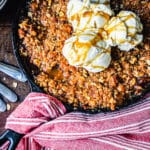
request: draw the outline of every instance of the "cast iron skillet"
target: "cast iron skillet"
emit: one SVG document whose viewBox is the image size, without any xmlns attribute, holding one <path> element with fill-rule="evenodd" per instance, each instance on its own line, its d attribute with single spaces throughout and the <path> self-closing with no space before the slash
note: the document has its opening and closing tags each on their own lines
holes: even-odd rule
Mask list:
<svg viewBox="0 0 150 150">
<path fill-rule="evenodd" d="M 20 9 L 17 14 L 13 24 L 13 43 L 14 53 L 18 62 L 19 65 L 23 72 L 26 76 L 27 77 L 29 82 L 31 86 L 32 91 L 37 92 L 44 92 L 36 83 L 35 85 L 34 79 L 34 75 L 38 74 L 38 68 L 32 64 L 29 63 L 29 58 L 20 56 L 19 47 L 19 45 L 23 42 L 19 39 L 18 34 L 18 25 L 23 19 L 27 17 L 28 7 L 28 3 L 32 0 L 24 0 L 24 1 L 20 7 Z M 110 110 L 108 109 L 104 109 L 96 108 L 92 110 L 91 109 L 87 110 L 85 110 L 80 107 L 79 107 L 76 109 L 71 105 L 67 103 L 63 103 L 68 111 L 78 111 L 88 113 L 93 113 L 106 112 L 110 112 Z M 149 91 L 150 91 L 150 83 L 148 88 L 144 91 L 143 92 L 140 96 L 133 96 L 133 97 L 129 99 L 124 102 L 123 106 L 115 108 L 118 110 L 125 108 L 126 108 L 134 103 L 137 103 L 138 105 L 138 100 Z"/>
<path fill-rule="evenodd" d="M 13 43 L 14 53 L 18 62 L 19 65 L 23 72 L 26 76 L 28 79 L 29 83 L 31 87 L 31 91 L 34 92 L 42 92 L 43 94 L 43 90 L 40 87 L 36 85 L 33 78 L 33 74 L 31 70 L 35 71 L 37 68 L 31 64 L 29 64 L 29 60 L 30 59 L 21 57 L 19 51 L 19 46 L 21 41 L 19 40 L 18 33 L 18 22 L 28 15 L 27 14 L 28 6 L 27 8 L 28 2 L 31 0 L 24 0 L 21 5 L 19 11 L 17 12 L 16 17 L 14 20 L 13 27 L 12 26 L 13 32 L 13 36 L 12 34 L 13 39 Z M 16 147 L 20 140 L 24 135 L 22 134 L 16 133 L 15 131 L 7 129 L 0 137 L 0 146 L 6 142 L 7 141 L 9 141 L 10 142 L 8 150 L 15 150 Z M 142 100 L 139 101 L 146 93 L 150 91 L 150 86 L 148 86 L 146 90 L 139 96 L 132 97 L 131 99 L 126 100 L 126 102 L 122 107 L 118 107 L 116 111 L 122 110 L 127 108 L 130 107 L 134 107 L 139 104 L 142 103 Z M 85 113 L 93 113 L 106 112 L 110 112 L 110 110 L 106 109 L 100 109 L 88 110 L 84 110 L 81 108 L 77 108 L 76 111 L 84 112 Z M 73 107 L 73 106 L 70 105 L 66 103 L 64 103 L 64 105 L 66 108 L 67 112 L 75 111 Z M 36 72 L 33 73 L 36 74 Z"/>
</svg>

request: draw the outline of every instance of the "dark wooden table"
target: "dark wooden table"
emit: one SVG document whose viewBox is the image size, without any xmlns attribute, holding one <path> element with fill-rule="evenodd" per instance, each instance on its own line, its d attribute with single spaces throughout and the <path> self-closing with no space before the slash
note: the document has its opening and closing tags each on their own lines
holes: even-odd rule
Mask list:
<svg viewBox="0 0 150 150">
<path fill-rule="evenodd" d="M 0 61 L 1 61 L 17 66 L 17 62 L 15 57 L 13 53 L 12 42 L 11 38 L 12 31 L 11 26 L 16 12 L 19 5 L 20 0 L 8 0 L 8 2 L 4 9 L 1 11 L 0 12 Z M 11 107 L 9 111 L 2 113 L 0 113 L 0 132 L 1 134 L 4 130 L 4 128 L 7 116 L 12 112 L 25 97 L 30 91 L 30 89 L 28 83 L 23 83 L 16 81 L 15 80 L 0 72 L 0 82 L 4 84 L 14 91 L 18 96 L 18 102 L 13 104 L 14 103 L 9 103 Z"/>
</svg>

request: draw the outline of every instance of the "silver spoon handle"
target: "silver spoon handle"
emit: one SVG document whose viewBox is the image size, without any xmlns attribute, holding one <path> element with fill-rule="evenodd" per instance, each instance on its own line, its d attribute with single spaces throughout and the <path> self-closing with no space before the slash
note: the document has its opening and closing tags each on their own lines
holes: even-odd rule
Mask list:
<svg viewBox="0 0 150 150">
<path fill-rule="evenodd" d="M 0 10 L 3 8 L 7 1 L 8 0 L 1 0 L 0 3 Z"/>
<path fill-rule="evenodd" d="M 16 102 L 17 100 L 17 95 L 12 91 L 4 85 L 0 83 L 0 94 L 6 98 L 11 102 Z"/>
<path fill-rule="evenodd" d="M 0 97 L 0 112 L 5 112 L 7 108 L 6 103 L 4 103 L 4 102 Z"/>
<path fill-rule="evenodd" d="M 6 74 L 15 79 L 22 82 L 26 82 L 27 80 L 27 79 L 23 73 L 19 68 L 13 66 L 0 62 L 0 71 L 1 71 Z"/>
</svg>

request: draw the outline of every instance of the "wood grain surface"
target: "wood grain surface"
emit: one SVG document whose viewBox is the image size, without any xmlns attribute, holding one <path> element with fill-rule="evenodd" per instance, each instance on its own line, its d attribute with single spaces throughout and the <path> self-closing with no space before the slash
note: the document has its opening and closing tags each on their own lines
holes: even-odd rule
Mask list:
<svg viewBox="0 0 150 150">
<path fill-rule="evenodd" d="M 18 67 L 16 59 L 13 53 L 12 42 L 11 38 L 12 32 L 11 26 L 12 26 L 13 19 L 19 6 L 20 0 L 8 0 L 7 4 L 3 10 L 1 11 L 0 12 L 0 61 L 2 61 L 11 64 Z M 0 82 L 4 84 L 14 91 L 18 96 L 18 102 L 16 103 L 9 103 L 10 105 L 11 106 L 9 111 L 2 113 L 0 113 L 0 132 L 1 134 L 4 130 L 5 123 L 8 116 L 21 102 L 30 91 L 29 84 L 27 83 L 22 83 L 15 80 L 0 72 Z M 7 102 L 7 101 L 4 97 L 3 99 Z"/>
</svg>

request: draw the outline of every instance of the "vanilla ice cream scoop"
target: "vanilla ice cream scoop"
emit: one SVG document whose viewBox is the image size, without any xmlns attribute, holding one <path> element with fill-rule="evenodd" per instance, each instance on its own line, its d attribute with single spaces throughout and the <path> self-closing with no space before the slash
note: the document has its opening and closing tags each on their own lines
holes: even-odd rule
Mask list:
<svg viewBox="0 0 150 150">
<path fill-rule="evenodd" d="M 121 11 L 117 16 L 112 18 L 104 27 L 108 35 L 108 39 L 107 41 L 109 45 L 114 46 L 118 46 L 120 50 L 127 51 L 131 50 L 132 49 L 136 46 L 141 43 L 143 39 L 143 35 L 141 33 L 143 29 L 143 27 L 138 16 L 134 13 L 130 11 Z"/>
<path fill-rule="evenodd" d="M 105 5 L 105 2 L 109 2 L 107 1 L 99 1 L 98 3 L 94 2 L 93 4 L 90 0 L 85 0 L 82 2 L 78 0 L 77 2 L 71 0 L 68 5 L 67 12 L 68 19 L 69 21 L 72 25 L 75 32 L 80 31 L 81 31 L 92 28 L 103 28 L 104 26 L 108 21 L 113 14 L 113 12 L 109 6 Z M 101 4 L 102 3 L 104 4 Z"/>
<path fill-rule="evenodd" d="M 86 30 L 83 32 L 78 33 L 71 37 L 70 39 L 66 40 L 65 44 L 63 48 L 63 54 L 64 56 L 68 61 L 70 65 L 78 67 L 83 67 L 89 71 L 94 72 L 98 72 L 102 71 L 108 67 L 111 61 L 111 49 L 103 39 L 102 30 L 99 30 L 95 31 L 91 29 L 92 30 Z"/>
</svg>

